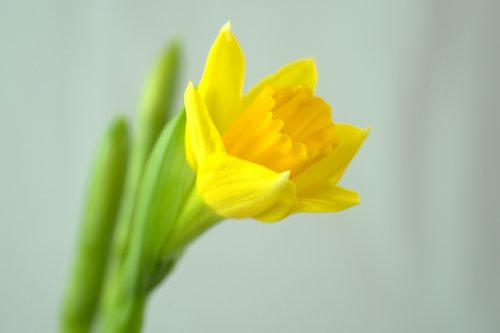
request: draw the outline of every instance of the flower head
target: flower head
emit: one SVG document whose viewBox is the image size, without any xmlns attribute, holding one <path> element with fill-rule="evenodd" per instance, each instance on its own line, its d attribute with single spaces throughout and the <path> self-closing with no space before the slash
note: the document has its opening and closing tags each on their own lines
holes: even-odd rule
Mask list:
<svg viewBox="0 0 500 333">
<path fill-rule="evenodd" d="M 197 174 L 196 187 L 203 200 L 220 215 L 233 218 L 253 217 L 262 221 L 277 221 L 294 212 L 331 212 L 343 210 L 359 203 L 359 194 L 336 185 L 344 171 L 367 135 L 369 131 L 344 124 L 337 124 L 332 121 L 331 108 L 323 99 L 314 95 L 317 74 L 314 61 L 310 59 L 296 61 L 282 68 L 259 83 L 247 93 L 243 95 L 244 67 L 244 57 L 241 49 L 227 22 L 222 28 L 210 51 L 202 78 L 197 90 L 190 81 L 185 91 L 186 125 L 186 153 L 188 161 Z"/>
</svg>

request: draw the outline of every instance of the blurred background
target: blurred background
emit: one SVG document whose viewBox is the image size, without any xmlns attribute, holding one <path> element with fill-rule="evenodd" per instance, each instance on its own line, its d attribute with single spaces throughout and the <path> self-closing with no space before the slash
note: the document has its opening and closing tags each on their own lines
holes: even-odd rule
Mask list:
<svg viewBox="0 0 500 333">
<path fill-rule="evenodd" d="M 373 127 L 372 133 L 340 183 L 361 193 L 362 205 L 338 214 L 299 214 L 277 224 L 265 225 L 251 220 L 226 221 L 203 236 L 190 249 L 171 278 L 158 289 L 149 305 L 144 332 L 349 332 L 500 332 L 500 220 L 498 195 L 500 162 L 497 133 L 500 128 L 500 2 L 431 0 L 281 1 L 4 1 L 0 1 L 0 146 L 2 154 L 0 166 L 0 332 L 56 332 L 59 305 L 74 247 L 88 169 L 96 143 L 113 116 L 124 112 L 132 121 L 145 75 L 163 47 L 175 36 L 185 43 L 181 95 L 188 80 L 199 81 L 207 52 L 218 31 L 229 18 L 247 59 L 246 88 L 293 59 L 314 56 L 319 70 L 318 93 L 333 105 L 335 121 Z"/>
</svg>

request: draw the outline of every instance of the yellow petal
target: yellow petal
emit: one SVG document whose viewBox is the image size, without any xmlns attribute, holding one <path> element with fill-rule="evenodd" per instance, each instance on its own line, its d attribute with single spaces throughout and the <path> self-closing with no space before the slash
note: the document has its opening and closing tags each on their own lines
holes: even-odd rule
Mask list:
<svg viewBox="0 0 500 333">
<path fill-rule="evenodd" d="M 343 188 L 332 183 L 327 183 L 322 188 L 317 190 L 309 197 L 299 198 L 294 212 L 337 212 L 351 207 L 358 204 L 360 202 L 358 193 Z"/>
<path fill-rule="evenodd" d="M 199 165 L 197 180 L 197 188 L 200 194 L 207 204 L 211 207 L 221 216 L 236 218 L 241 218 L 254 216 L 259 214 L 275 204 L 280 198 L 288 183 L 289 172 L 277 173 L 265 167 L 222 153 L 217 153 L 209 156 Z"/>
<path fill-rule="evenodd" d="M 335 184 L 340 178 L 351 160 L 354 156 L 368 134 L 369 130 L 365 129 L 361 129 L 351 125 L 345 124 L 336 124 L 335 129 L 339 141 L 339 145 L 321 160 L 294 176 L 293 180 L 296 185 L 300 197 L 314 191 L 325 182 L 329 181 Z"/>
<path fill-rule="evenodd" d="M 278 201 L 278 202 L 265 211 L 254 217 L 262 222 L 275 222 L 280 220 L 284 218 L 294 211 L 297 202 L 297 198 L 296 189 L 294 183 L 289 180 L 287 185 L 283 191 Z"/>
<path fill-rule="evenodd" d="M 317 79 L 317 73 L 315 63 L 313 59 L 303 59 L 291 63 L 283 67 L 273 74 L 263 79 L 246 94 L 243 98 L 243 109 L 247 107 L 260 93 L 264 88 L 268 86 L 285 87 L 302 85 L 307 87 L 312 91 L 314 91 Z"/>
<path fill-rule="evenodd" d="M 208 55 L 203 75 L 197 90 L 203 98 L 215 125 L 222 134 L 237 115 L 239 109 L 238 103 L 242 94 L 244 75 L 244 55 L 235 37 L 230 30 L 230 23 L 228 22 L 221 29 Z"/>
<path fill-rule="evenodd" d="M 190 81 L 184 95 L 186 114 L 186 132 L 185 136 L 186 156 L 190 165 L 196 170 L 197 167 L 207 156 L 216 152 L 226 152 L 220 135 L 212 120 L 200 95 L 196 90 Z"/>
</svg>

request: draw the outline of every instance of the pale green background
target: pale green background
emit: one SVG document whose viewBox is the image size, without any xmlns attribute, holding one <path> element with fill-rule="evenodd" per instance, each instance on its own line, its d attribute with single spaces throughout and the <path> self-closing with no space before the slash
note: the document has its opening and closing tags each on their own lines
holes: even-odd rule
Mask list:
<svg viewBox="0 0 500 333">
<path fill-rule="evenodd" d="M 265 225 L 252 221 L 228 221 L 210 231 L 192 246 L 172 277 L 153 295 L 147 314 L 145 332 L 232 332 L 236 333 L 363 332 L 500 332 L 499 147 L 500 97 L 500 1 L 294 1 L 0 1 L 0 171 L 0 332 L 56 332 L 57 311 L 73 248 L 86 177 L 93 149 L 112 116 L 124 111 L 132 119 L 145 73 L 167 40 L 179 35 L 186 45 L 183 81 L 199 79 L 206 54 L 220 26 L 230 19 L 247 56 L 247 88 L 280 66 L 299 57 L 315 56 L 319 70 L 318 93 L 332 104 L 336 121 L 374 127 L 371 136 L 340 183 L 361 193 L 362 205 L 340 214 L 296 215 L 279 224 Z"/>
</svg>

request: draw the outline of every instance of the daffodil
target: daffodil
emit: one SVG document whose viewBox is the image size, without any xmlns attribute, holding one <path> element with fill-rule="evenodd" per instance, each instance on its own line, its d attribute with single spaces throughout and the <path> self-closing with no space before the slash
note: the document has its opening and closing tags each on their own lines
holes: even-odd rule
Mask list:
<svg viewBox="0 0 500 333">
<path fill-rule="evenodd" d="M 123 121 L 118 121 L 104 141 L 90 187 L 91 193 L 85 215 L 75 273 L 69 285 L 62 318 L 62 331 L 67 332 L 89 331 L 96 328 L 101 332 L 125 333 L 140 332 L 146 304 L 150 293 L 174 268 L 191 242 L 204 232 L 225 218 L 241 218 L 250 217 L 267 222 L 277 221 L 295 212 L 333 212 L 346 209 L 360 202 L 356 192 L 337 186 L 340 178 L 369 132 L 351 125 L 333 123 L 331 107 L 322 99 L 314 94 L 317 76 L 314 60 L 308 59 L 299 60 L 280 69 L 243 94 L 244 56 L 229 24 L 223 26 L 209 53 L 202 79 L 196 87 L 190 81 L 184 93 L 185 109 L 167 122 L 168 109 L 176 79 L 178 50 L 174 45 L 163 57 L 149 79 L 139 117 L 138 131 L 132 141 L 130 163 L 126 163 L 127 148 Z M 99 256 L 91 256 L 97 248 Z"/>
<path fill-rule="evenodd" d="M 227 22 L 220 31 L 209 53 L 202 78 L 197 88 L 190 81 L 184 95 L 186 114 L 185 148 L 188 162 L 196 173 L 196 189 L 206 204 L 221 216 L 235 218 L 253 217 L 262 221 L 276 221 L 296 212 L 336 212 L 350 207 L 359 203 L 359 195 L 355 192 L 341 187 L 337 184 L 347 166 L 368 134 L 368 130 L 345 124 L 333 123 L 331 108 L 323 99 L 314 95 L 317 76 L 315 64 L 312 59 L 297 60 L 264 79 L 243 95 L 244 69 L 244 55 Z"/>
</svg>

